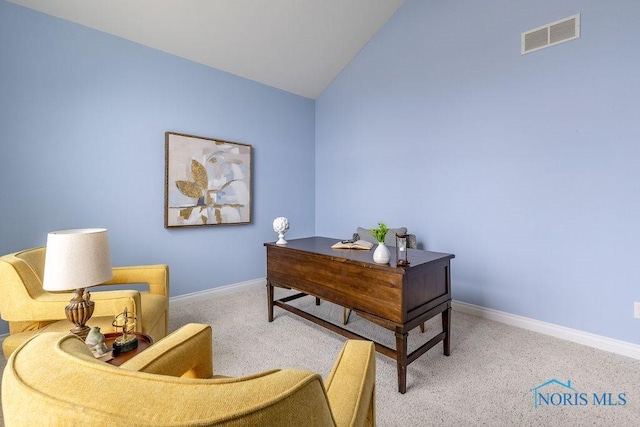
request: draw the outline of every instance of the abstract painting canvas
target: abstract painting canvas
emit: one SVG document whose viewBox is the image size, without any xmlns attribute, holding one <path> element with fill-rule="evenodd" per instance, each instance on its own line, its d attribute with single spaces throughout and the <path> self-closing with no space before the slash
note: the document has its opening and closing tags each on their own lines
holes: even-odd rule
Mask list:
<svg viewBox="0 0 640 427">
<path fill-rule="evenodd" d="M 249 224 L 251 219 L 252 146 L 246 144 L 171 132 L 165 132 L 165 143 L 166 166 L 165 175 L 165 228 L 174 227 Z"/>
</svg>

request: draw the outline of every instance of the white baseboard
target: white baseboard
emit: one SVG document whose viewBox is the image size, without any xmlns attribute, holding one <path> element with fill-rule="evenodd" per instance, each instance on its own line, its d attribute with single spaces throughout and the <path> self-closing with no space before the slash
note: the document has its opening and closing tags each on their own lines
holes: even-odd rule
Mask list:
<svg viewBox="0 0 640 427">
<path fill-rule="evenodd" d="M 266 279 L 255 279 L 249 281 L 218 287 L 202 291 L 171 297 L 170 296 L 169 304 L 174 307 L 179 307 L 185 304 L 198 301 L 202 301 L 204 299 L 235 293 L 254 288 L 266 286 Z M 265 291 L 265 299 L 266 297 L 266 289 Z"/>
<path fill-rule="evenodd" d="M 640 345 L 601 336 L 549 323 L 459 301 L 453 301 L 452 307 L 456 311 L 514 326 L 577 343 L 640 360 Z M 209 298 L 230 294 L 266 285 L 266 279 L 262 278 L 214 288 L 202 291 L 171 297 L 170 304 L 175 307 Z"/>
<path fill-rule="evenodd" d="M 452 308 L 457 311 L 483 318 L 518 327 L 573 342 L 622 355 L 636 359 L 640 359 L 640 345 L 597 335 L 545 322 L 516 315 L 459 301 L 453 301 Z"/>
</svg>

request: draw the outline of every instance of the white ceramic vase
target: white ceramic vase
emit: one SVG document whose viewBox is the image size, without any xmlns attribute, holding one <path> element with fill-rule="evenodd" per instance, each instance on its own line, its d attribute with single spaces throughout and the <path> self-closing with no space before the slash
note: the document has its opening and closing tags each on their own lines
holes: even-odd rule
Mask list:
<svg viewBox="0 0 640 427">
<path fill-rule="evenodd" d="M 374 249 L 373 258 L 374 262 L 380 264 L 385 264 L 389 263 L 390 259 L 390 252 L 389 250 L 384 243 L 379 243 L 375 250 Z"/>
</svg>

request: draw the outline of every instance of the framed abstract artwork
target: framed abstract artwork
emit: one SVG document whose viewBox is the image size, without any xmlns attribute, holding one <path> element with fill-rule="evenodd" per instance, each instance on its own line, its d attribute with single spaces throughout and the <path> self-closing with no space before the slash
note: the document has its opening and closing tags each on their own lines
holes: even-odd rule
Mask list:
<svg viewBox="0 0 640 427">
<path fill-rule="evenodd" d="M 250 224 L 251 218 L 252 146 L 246 144 L 171 132 L 165 132 L 165 228 L 176 227 Z"/>
</svg>

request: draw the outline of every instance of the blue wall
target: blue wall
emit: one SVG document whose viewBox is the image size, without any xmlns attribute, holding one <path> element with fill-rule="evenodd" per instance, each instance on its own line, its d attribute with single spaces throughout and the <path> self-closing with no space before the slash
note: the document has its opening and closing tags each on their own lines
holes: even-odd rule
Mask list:
<svg viewBox="0 0 640 427">
<path fill-rule="evenodd" d="M 640 320 L 633 318 L 633 301 L 640 301 L 640 264 L 638 260 L 640 236 L 640 54 L 639 2 L 635 1 L 455 1 L 409 0 L 316 101 L 316 234 L 348 236 L 357 225 L 372 226 L 381 219 L 393 226 L 404 225 L 417 234 L 425 249 L 453 253 L 454 299 L 639 344 Z M 582 34 L 579 39 L 525 55 L 520 55 L 520 33 L 581 12 Z"/>
<path fill-rule="evenodd" d="M 264 277 L 264 242 L 274 240 L 271 219 L 282 214 L 291 218 L 290 238 L 310 235 L 349 236 L 358 225 L 371 226 L 380 220 L 410 227 L 426 249 L 456 253 L 452 264 L 455 299 L 638 344 L 640 320 L 633 318 L 633 301 L 640 301 L 638 246 L 640 239 L 640 105 L 640 51 L 634 47 L 640 39 L 640 5 L 635 1 L 444 1 L 409 0 L 313 105 L 314 102 L 51 17 L 0 1 L 0 126 L 3 152 L 0 156 L 0 254 L 44 244 L 48 230 L 99 225 L 109 228 L 114 265 L 167 262 L 172 268 L 172 296 Z M 163 228 L 164 131 L 174 131 L 250 143 L 254 149 L 254 220 L 251 225 L 167 230 Z M 581 12 L 582 38 L 526 55 L 520 55 L 520 32 Z"/>
<path fill-rule="evenodd" d="M 45 244 L 47 231 L 95 226 L 108 228 L 114 265 L 169 263 L 171 271 L 171 295 L 179 295 L 264 277 L 265 269 L 264 242 L 276 240 L 271 221 L 278 216 L 290 217 L 290 238 L 314 235 L 314 154 L 315 101 L 303 98 L 21 7 L 0 0 L 0 182 L 0 253 L 4 254 Z M 253 220 L 251 225 L 164 229 L 164 138 L 166 130 L 247 143 L 253 146 Z M 6 323 L 0 323 L 0 334 L 7 332 Z"/>
</svg>

